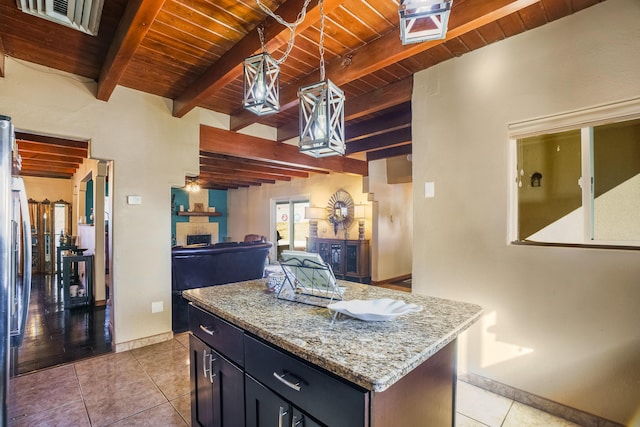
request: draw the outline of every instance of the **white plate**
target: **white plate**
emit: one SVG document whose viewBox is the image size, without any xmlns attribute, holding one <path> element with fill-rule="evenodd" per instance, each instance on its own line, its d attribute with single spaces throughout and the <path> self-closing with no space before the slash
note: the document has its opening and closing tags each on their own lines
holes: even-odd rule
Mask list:
<svg viewBox="0 0 640 427">
<path fill-rule="evenodd" d="M 361 320 L 370 321 L 383 321 L 390 320 L 402 315 L 421 311 L 423 307 L 415 304 L 408 304 L 401 300 L 385 298 L 384 299 L 368 300 L 358 300 L 340 301 L 327 306 L 330 310 L 350 316 Z"/>
</svg>

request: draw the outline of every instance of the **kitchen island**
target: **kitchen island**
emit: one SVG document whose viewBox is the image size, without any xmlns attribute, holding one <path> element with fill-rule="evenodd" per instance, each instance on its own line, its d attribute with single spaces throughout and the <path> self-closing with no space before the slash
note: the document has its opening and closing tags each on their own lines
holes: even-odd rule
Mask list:
<svg viewBox="0 0 640 427">
<path fill-rule="evenodd" d="M 333 313 L 328 309 L 278 299 L 266 290 L 265 279 L 184 291 L 183 296 L 192 302 L 189 318 L 191 333 L 192 425 L 251 426 L 259 425 L 372 427 L 453 425 L 455 414 L 456 350 L 457 336 L 480 317 L 482 309 L 477 305 L 339 281 L 346 289 L 344 300 L 391 298 L 422 306 L 424 310 L 382 322 L 368 322 Z M 239 399 L 244 403 L 225 407 L 229 402 Z M 223 388 L 233 381 L 234 387 Z"/>
</svg>

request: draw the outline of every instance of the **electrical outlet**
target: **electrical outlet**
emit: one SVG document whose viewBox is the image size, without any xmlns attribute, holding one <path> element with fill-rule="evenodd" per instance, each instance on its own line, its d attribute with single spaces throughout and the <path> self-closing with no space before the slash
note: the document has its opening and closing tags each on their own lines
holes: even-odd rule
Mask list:
<svg viewBox="0 0 640 427">
<path fill-rule="evenodd" d="M 163 303 L 162 301 L 158 301 L 156 302 L 152 302 L 151 308 L 151 312 L 154 313 L 162 312 L 163 310 Z"/>
</svg>

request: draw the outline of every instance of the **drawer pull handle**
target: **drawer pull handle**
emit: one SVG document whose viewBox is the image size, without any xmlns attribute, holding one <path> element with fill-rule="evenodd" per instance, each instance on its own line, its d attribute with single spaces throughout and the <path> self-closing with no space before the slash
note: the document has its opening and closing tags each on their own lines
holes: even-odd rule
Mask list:
<svg viewBox="0 0 640 427">
<path fill-rule="evenodd" d="M 300 391 L 301 390 L 300 383 L 299 381 L 295 383 L 293 383 L 289 381 L 284 378 L 287 374 L 287 372 L 281 375 L 277 374 L 279 373 L 273 372 L 273 376 L 282 383 L 294 390 L 296 391 Z"/>
<path fill-rule="evenodd" d="M 207 327 L 201 324 L 199 326 L 202 331 L 211 336 L 215 334 L 215 330 L 207 328 Z"/>
</svg>

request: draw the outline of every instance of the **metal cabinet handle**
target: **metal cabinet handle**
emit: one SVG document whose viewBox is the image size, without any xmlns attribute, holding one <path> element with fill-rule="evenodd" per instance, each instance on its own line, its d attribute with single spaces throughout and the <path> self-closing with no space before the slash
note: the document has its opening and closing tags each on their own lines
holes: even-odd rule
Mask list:
<svg viewBox="0 0 640 427">
<path fill-rule="evenodd" d="M 273 372 L 273 376 L 282 383 L 294 390 L 296 391 L 300 391 L 301 390 L 300 383 L 299 381 L 295 383 L 293 383 L 289 381 L 284 378 L 287 374 L 286 372 L 281 375 L 275 372 Z"/>
<path fill-rule="evenodd" d="M 209 369 L 207 369 L 207 364 L 206 360 L 207 356 L 207 352 L 206 350 L 207 349 L 203 350 L 203 362 L 202 360 L 203 372 L 204 378 L 207 378 L 207 371 L 210 371 L 211 367 L 211 365 L 209 365 Z"/>
<path fill-rule="evenodd" d="M 199 327 L 201 330 L 209 335 L 213 335 L 215 334 L 215 330 L 214 329 L 210 329 L 207 327 L 201 324 L 200 323 Z"/>
<path fill-rule="evenodd" d="M 218 359 L 213 357 L 213 353 L 211 353 L 209 357 L 209 370 L 210 374 L 209 379 L 210 377 L 210 383 L 213 384 L 213 377 L 217 376 L 216 375 L 213 370 L 213 362 L 217 360 Z"/>
<path fill-rule="evenodd" d="M 304 416 L 300 416 L 302 417 L 297 421 L 296 422 L 297 417 L 295 416 L 293 416 L 291 426 L 292 427 L 304 426 Z"/>
<path fill-rule="evenodd" d="M 284 407 L 280 406 L 279 411 L 278 427 L 283 427 L 283 417 L 288 413 L 285 409 Z"/>
</svg>

